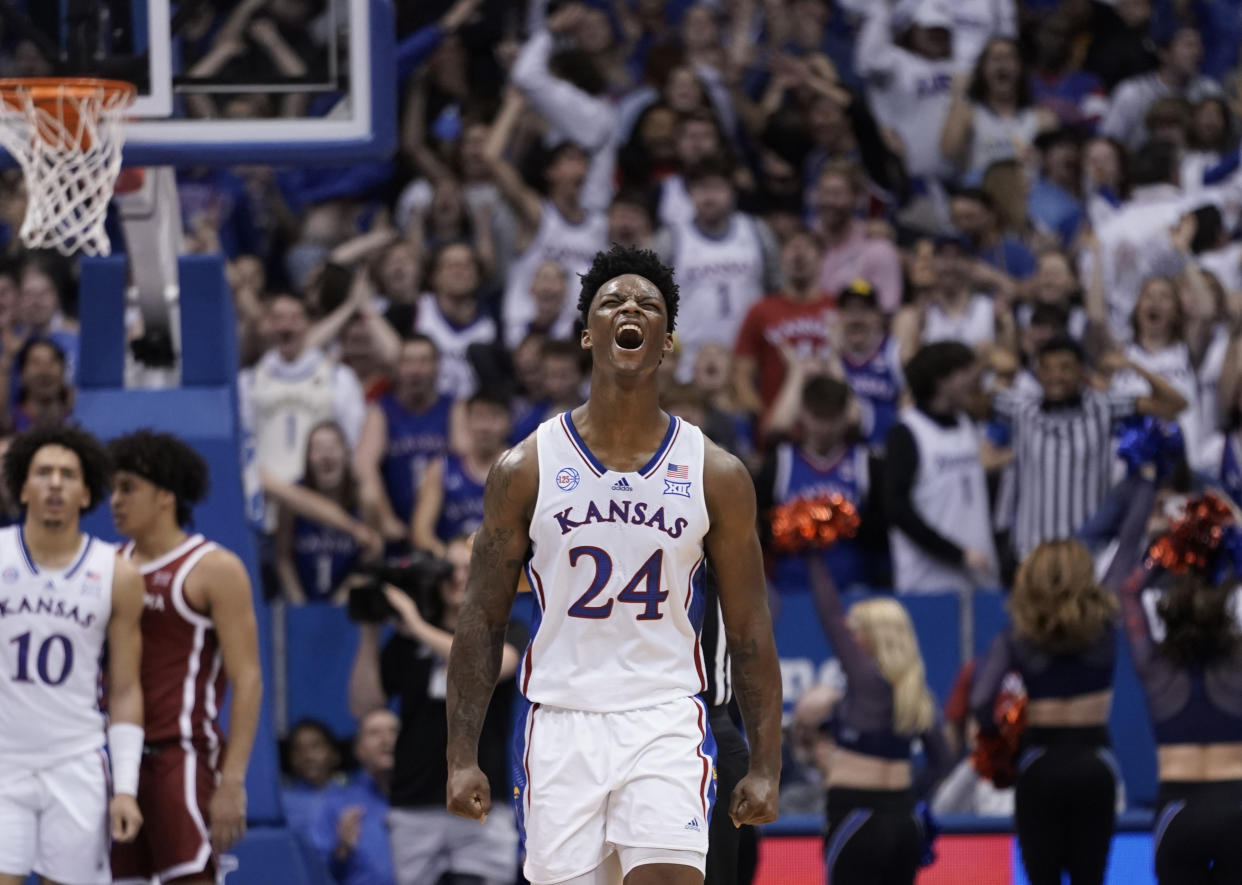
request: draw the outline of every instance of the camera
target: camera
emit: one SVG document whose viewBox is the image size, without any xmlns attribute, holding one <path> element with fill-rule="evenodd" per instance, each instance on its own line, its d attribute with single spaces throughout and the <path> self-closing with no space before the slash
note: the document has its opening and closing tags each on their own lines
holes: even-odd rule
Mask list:
<svg viewBox="0 0 1242 885">
<path fill-rule="evenodd" d="M 432 624 L 439 624 L 443 607 L 440 595 L 440 585 L 453 574 L 453 565 L 425 551 L 416 551 L 409 556 L 401 559 L 363 567 L 355 571 L 348 599 L 348 617 L 357 623 L 380 624 L 397 615 L 384 594 L 384 585 L 390 585 L 412 598 L 423 619 Z"/>
</svg>

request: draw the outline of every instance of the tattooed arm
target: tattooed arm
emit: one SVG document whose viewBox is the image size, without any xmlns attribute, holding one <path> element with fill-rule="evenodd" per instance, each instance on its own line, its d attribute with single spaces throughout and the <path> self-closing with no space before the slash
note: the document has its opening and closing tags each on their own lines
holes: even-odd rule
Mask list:
<svg viewBox="0 0 1242 885">
<path fill-rule="evenodd" d="M 502 455 L 489 474 L 485 490 L 483 523 L 475 537 L 465 600 L 458 619 L 450 651 L 447 678 L 448 773 L 447 806 L 452 813 L 469 818 L 484 820 L 491 806 L 489 784 L 477 761 L 478 741 L 490 700 L 499 675 L 507 627 L 528 545 L 529 525 L 536 499 L 538 468 L 534 436 Z"/>
<path fill-rule="evenodd" d="M 781 724 L 782 696 L 781 677 L 766 594 L 761 550 L 755 527 L 756 511 L 754 487 L 746 469 L 738 459 L 708 441 L 705 455 L 704 478 L 710 526 L 705 542 L 707 555 L 717 577 L 729 653 L 732 658 L 733 686 L 750 743 L 750 769 L 734 790 L 728 811 L 735 825 L 766 823 L 776 819 L 778 811 L 778 790 L 781 761 Z"/>
</svg>

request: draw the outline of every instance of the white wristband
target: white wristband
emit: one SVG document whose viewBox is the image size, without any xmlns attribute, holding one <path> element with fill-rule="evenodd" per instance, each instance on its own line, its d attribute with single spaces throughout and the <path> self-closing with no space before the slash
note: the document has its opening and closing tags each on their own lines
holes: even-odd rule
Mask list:
<svg viewBox="0 0 1242 885">
<path fill-rule="evenodd" d="M 137 795 L 140 765 L 144 747 L 144 727 L 132 723 L 118 722 L 109 726 L 107 734 L 112 770 L 114 794 Z"/>
</svg>

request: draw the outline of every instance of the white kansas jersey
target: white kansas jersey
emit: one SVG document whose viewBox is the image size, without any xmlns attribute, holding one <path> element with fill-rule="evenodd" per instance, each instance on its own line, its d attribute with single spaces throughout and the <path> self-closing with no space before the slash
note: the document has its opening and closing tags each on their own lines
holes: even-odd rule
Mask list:
<svg viewBox="0 0 1242 885">
<path fill-rule="evenodd" d="M 689 381 L 693 373 L 695 355 L 700 347 L 712 341 L 732 350 L 742 323 L 750 307 L 764 296 L 764 255 L 762 243 L 753 218 L 745 213 L 734 212 L 727 229 L 721 236 L 706 235 L 693 221 L 673 229 L 675 244 L 672 263 L 681 294 L 676 333 L 681 349 L 678 366 L 678 380 Z"/>
<path fill-rule="evenodd" d="M 911 432 L 918 449 L 918 465 L 911 497 L 912 508 L 930 527 L 965 550 L 985 551 L 991 560 L 990 575 L 980 577 L 985 586 L 997 586 L 998 579 L 985 476 L 980 460 L 979 442 L 975 426 L 966 416 L 960 415 L 954 427 L 943 427 L 916 409 L 908 408 L 901 415 L 901 421 Z M 899 529 L 893 528 L 889 534 L 897 589 L 904 592 L 920 592 L 969 589 L 974 583 L 963 569 L 950 567 L 927 554 Z"/>
<path fill-rule="evenodd" d="M 533 550 L 526 574 L 538 605 L 530 642 L 521 661 L 519 684 L 524 695 L 534 703 L 589 712 L 620 712 L 648 707 L 697 694 L 705 688 L 699 638 L 704 606 L 704 538 L 709 526 L 703 483 L 704 439 L 698 428 L 674 417 L 659 449 L 641 470 L 621 473 L 605 468 L 583 443 L 566 412 L 540 425 L 536 436 L 539 470 L 538 497 L 529 532 Z"/>
<path fill-rule="evenodd" d="M 57 570 L 36 566 L 25 544 L 21 527 L 0 528 L 0 687 L 0 758 L 22 764 L 46 764 L 105 746 L 105 718 L 100 706 L 101 658 L 112 608 L 112 587 L 116 547 L 84 534 L 81 549 L 68 568 Z"/>
<path fill-rule="evenodd" d="M 337 365 L 313 348 L 291 363 L 285 362 L 275 350 L 268 351 L 250 373 L 243 373 L 241 383 L 244 405 L 251 410 L 258 462 L 281 480 L 292 482 L 300 477 L 303 469 L 307 439 L 315 425 L 334 418 Z"/>
<path fill-rule="evenodd" d="M 601 212 L 587 212 L 582 222 L 575 224 L 566 219 L 550 201 L 544 201 L 538 227 L 525 251 L 510 263 L 502 304 L 505 346 L 515 349 L 526 336 L 535 313 L 535 307 L 530 288 L 539 267 L 548 261 L 557 265 L 565 272 L 567 294 L 562 306 L 560 318 L 571 324 L 578 313 L 579 276 L 588 272 L 597 252 L 608 249 L 608 224 L 606 215 Z"/>
</svg>

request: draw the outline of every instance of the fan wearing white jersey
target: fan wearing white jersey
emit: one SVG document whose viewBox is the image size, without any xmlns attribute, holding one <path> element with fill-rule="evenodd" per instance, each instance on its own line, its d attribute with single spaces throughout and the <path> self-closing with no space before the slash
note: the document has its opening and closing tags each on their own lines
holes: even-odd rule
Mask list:
<svg viewBox="0 0 1242 885">
<path fill-rule="evenodd" d="M 957 67 L 952 57 L 953 31 L 953 10 L 944 0 L 921 0 L 914 11 L 908 49 L 893 41 L 890 3 L 886 2 L 867 2 L 862 26 L 855 47 L 855 68 L 868 84 L 867 97 L 878 120 L 896 132 L 904 148 L 906 166 L 912 178 L 945 178 L 952 170 L 940 151 L 940 138 L 952 101 L 952 83 Z"/>
<path fill-rule="evenodd" d="M 676 273 L 682 298 L 682 327 L 678 333 L 679 354 L 678 377 L 681 382 L 690 382 L 697 353 L 702 346 L 713 343 L 732 349 L 748 310 L 768 292 L 780 290 L 779 249 L 774 235 L 764 222 L 736 209 L 737 196 L 729 167 L 722 159 L 710 158 L 686 170 L 684 177 L 695 212 L 693 219 L 656 236 L 654 250 L 670 263 Z"/>
<path fill-rule="evenodd" d="M 540 606 L 530 644 L 523 655 L 518 681 L 529 705 L 519 725 L 515 802 L 526 844 L 525 875 L 534 884 L 602 885 L 623 875 L 626 885 L 689 885 L 702 882 L 714 788 L 712 739 L 700 693 L 704 674 L 698 635 L 702 615 L 705 556 L 716 572 L 736 695 L 750 742 L 750 769 L 733 790 L 728 811 L 735 825 L 760 824 L 776 818 L 780 761 L 781 678 L 765 595 L 752 482 L 744 466 L 689 425 L 659 409 L 658 367 L 671 348 L 679 294 L 670 270 L 651 252 L 615 247 L 599 255 L 583 280 L 579 304 L 585 326 L 580 343 L 594 358 L 589 401 L 554 418 L 500 459 L 488 479 L 483 523 L 476 538 L 465 604 L 459 616 L 448 668 L 448 806 L 455 814 L 482 820 L 490 811 L 490 788 L 477 763 L 477 741 L 499 668 L 504 632 L 523 567 Z"/>
<path fill-rule="evenodd" d="M 24 433 L 13 441 L 4 460 L 4 480 L 12 500 L 19 500 L 25 511 L 21 525 L 0 530 L 0 785 L 0 885 L 20 885 L 33 870 L 48 885 L 100 885 L 111 882 L 108 839 L 124 842 L 134 839 L 143 823 L 136 797 L 143 742 L 143 699 L 139 676 L 143 587 L 136 569 L 118 557 L 115 547 L 80 532 L 80 517 L 103 500 L 108 482 L 107 455 L 95 437 L 73 427 L 44 427 Z M 106 641 L 108 649 L 107 715 L 100 708 L 100 665 Z"/>
<path fill-rule="evenodd" d="M 601 211 L 588 211 L 583 204 L 583 187 L 588 168 L 588 155 L 573 141 L 564 141 L 549 152 L 544 169 L 546 199 L 528 185 L 504 155 L 511 132 L 526 107 L 520 92 L 509 89 L 484 146 L 484 155 L 495 181 L 518 219 L 520 253 L 509 266 L 501 305 L 504 344 L 514 350 L 529 333 L 536 316 L 536 304 L 531 288 L 537 270 L 548 261 L 560 267 L 571 281 L 589 268 L 594 254 L 607 243 L 607 215 Z M 572 299 L 565 299 L 560 318 L 571 327 L 575 312 Z"/>
<path fill-rule="evenodd" d="M 979 367 L 975 354 L 962 342 L 946 341 L 923 346 L 904 367 L 914 405 L 904 410 L 887 440 L 888 468 L 885 479 L 885 506 L 889 515 L 895 586 L 899 594 L 998 586 L 998 562 L 992 534 L 986 483 L 975 424 L 966 411 L 978 391 Z"/>
</svg>

